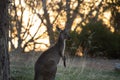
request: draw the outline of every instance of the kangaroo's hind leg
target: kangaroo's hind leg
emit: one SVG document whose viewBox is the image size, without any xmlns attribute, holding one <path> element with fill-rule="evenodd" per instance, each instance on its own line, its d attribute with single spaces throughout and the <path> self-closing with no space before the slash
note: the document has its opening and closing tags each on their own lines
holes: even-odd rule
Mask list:
<svg viewBox="0 0 120 80">
<path fill-rule="evenodd" d="M 51 70 L 46 71 L 45 74 L 43 78 L 45 79 L 43 80 L 55 80 L 56 73 L 57 71 L 57 67 L 54 66 Z"/>
<path fill-rule="evenodd" d="M 51 73 L 44 75 L 44 80 L 55 80 L 56 71 L 55 73 Z"/>
<path fill-rule="evenodd" d="M 43 75 L 37 74 L 35 74 L 34 79 L 35 80 L 43 80 Z"/>
</svg>

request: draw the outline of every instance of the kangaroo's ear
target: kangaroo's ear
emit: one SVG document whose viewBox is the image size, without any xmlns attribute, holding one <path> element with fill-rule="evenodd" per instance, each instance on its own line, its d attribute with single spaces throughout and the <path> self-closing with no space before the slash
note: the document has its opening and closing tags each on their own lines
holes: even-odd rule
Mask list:
<svg viewBox="0 0 120 80">
<path fill-rule="evenodd" d="M 56 29 L 59 33 L 60 32 L 62 31 L 57 25 Z"/>
</svg>

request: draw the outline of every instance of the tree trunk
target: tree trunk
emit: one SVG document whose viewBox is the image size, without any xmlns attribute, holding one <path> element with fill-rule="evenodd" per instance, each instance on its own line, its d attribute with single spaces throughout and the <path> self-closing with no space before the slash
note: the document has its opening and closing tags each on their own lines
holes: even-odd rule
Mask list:
<svg viewBox="0 0 120 80">
<path fill-rule="evenodd" d="M 47 7 L 46 3 L 46 0 L 43 0 L 42 4 L 44 12 L 44 17 L 46 21 L 46 25 L 49 38 L 50 44 L 51 47 L 55 42 L 55 39 L 53 29 L 53 24 L 51 24 L 49 15 L 46 5 Z"/>
<path fill-rule="evenodd" d="M 0 0 L 0 80 L 10 80 L 10 71 L 9 62 L 8 47 L 8 29 L 9 25 L 8 16 L 8 7 L 7 9 L 8 4 L 8 0 Z"/>
</svg>

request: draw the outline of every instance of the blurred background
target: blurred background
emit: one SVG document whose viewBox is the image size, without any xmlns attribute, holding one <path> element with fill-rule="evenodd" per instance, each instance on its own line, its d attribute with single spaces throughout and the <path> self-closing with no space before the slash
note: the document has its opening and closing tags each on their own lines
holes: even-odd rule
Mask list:
<svg viewBox="0 0 120 80">
<path fill-rule="evenodd" d="M 69 50 L 69 54 L 74 55 L 83 56 L 85 50 L 86 51 L 87 49 L 87 54 L 92 57 L 99 56 L 111 58 L 120 58 L 120 4 L 119 0 L 12 0 L 12 2 L 10 6 L 9 7 L 10 26 L 9 31 L 9 51 L 27 52 L 36 51 L 44 51 L 56 42 L 58 35 L 56 31 L 56 26 L 58 26 L 62 29 L 67 28 L 70 32 L 70 34 L 72 38 L 72 40 L 67 43 L 67 46 Z"/>
</svg>

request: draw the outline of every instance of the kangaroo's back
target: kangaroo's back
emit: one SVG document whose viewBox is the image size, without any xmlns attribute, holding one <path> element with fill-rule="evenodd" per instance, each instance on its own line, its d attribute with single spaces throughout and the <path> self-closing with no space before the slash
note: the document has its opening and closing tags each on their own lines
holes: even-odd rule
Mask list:
<svg viewBox="0 0 120 80">
<path fill-rule="evenodd" d="M 68 38 L 69 40 L 69 36 L 68 33 L 64 30 L 62 30 L 58 29 L 60 30 L 60 34 L 57 42 L 55 45 L 44 52 L 42 54 L 38 59 L 35 64 L 35 73 L 34 80 L 54 80 L 55 79 L 55 75 L 57 70 L 57 64 L 58 64 L 61 57 L 64 58 L 65 43 Z"/>
</svg>

